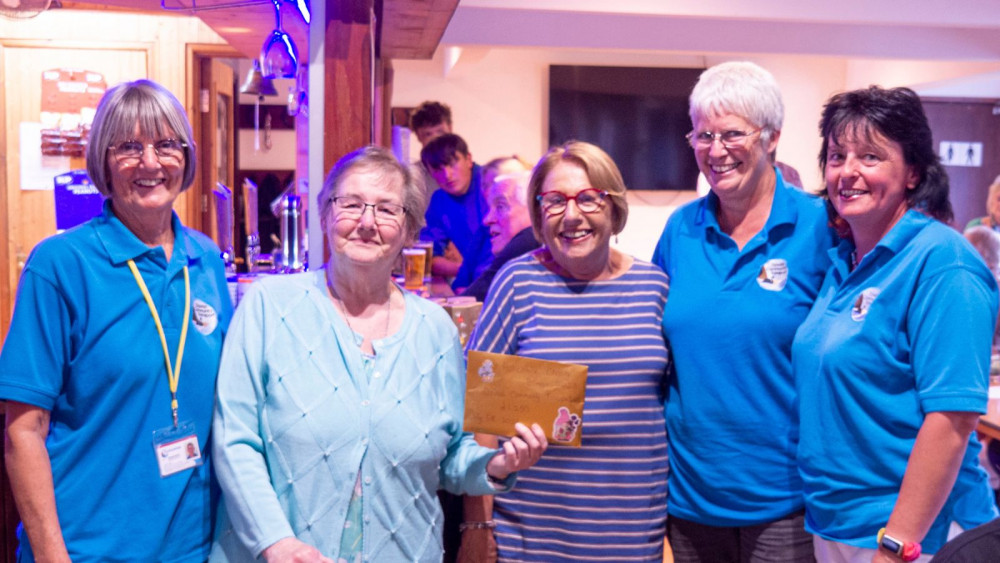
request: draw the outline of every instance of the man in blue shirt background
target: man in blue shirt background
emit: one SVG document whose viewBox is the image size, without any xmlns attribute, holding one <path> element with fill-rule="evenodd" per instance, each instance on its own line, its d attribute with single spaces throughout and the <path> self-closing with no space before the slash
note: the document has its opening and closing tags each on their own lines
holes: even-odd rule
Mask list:
<svg viewBox="0 0 1000 563">
<path fill-rule="evenodd" d="M 466 142 L 457 135 L 448 133 L 440 136 L 428 143 L 421 151 L 421 161 L 441 188 L 433 193 L 425 215 L 426 226 L 421 233 L 421 239 L 435 242 L 432 274 L 454 278 L 452 288 L 459 289 L 467 287 L 492 260 L 489 231 L 482 223 L 488 209 L 481 187 L 481 169 L 473 161 Z M 453 244 L 461 256 L 456 257 L 446 252 L 449 243 Z"/>
</svg>

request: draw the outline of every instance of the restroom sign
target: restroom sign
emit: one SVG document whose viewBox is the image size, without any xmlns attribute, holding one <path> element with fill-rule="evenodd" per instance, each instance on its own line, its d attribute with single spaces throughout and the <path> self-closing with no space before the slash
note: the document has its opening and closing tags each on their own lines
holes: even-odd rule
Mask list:
<svg viewBox="0 0 1000 563">
<path fill-rule="evenodd" d="M 977 167 L 981 167 L 982 163 L 983 143 L 977 142 L 941 141 L 939 147 L 939 156 L 942 164 L 948 166 Z"/>
</svg>

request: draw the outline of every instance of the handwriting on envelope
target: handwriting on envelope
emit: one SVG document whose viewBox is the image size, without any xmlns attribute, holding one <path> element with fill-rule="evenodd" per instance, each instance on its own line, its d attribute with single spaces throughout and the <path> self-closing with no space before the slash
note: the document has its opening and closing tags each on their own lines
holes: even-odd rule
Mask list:
<svg viewBox="0 0 1000 563">
<path fill-rule="evenodd" d="M 587 372 L 586 366 L 526 358 L 515 356 L 473 351 L 468 353 L 464 427 L 466 431 L 506 436 L 513 436 L 516 421 L 528 424 L 537 423 L 545 429 L 550 444 L 580 447 L 583 428 L 583 411 Z"/>
</svg>

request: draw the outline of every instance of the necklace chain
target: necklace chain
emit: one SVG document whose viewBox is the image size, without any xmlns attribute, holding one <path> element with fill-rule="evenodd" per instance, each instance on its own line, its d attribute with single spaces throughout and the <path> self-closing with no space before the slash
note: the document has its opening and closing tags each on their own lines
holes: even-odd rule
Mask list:
<svg viewBox="0 0 1000 563">
<path fill-rule="evenodd" d="M 350 321 L 350 316 L 347 312 L 342 299 L 337 294 L 329 278 L 327 284 L 329 290 L 334 301 L 352 332 L 359 333 L 353 326 Z M 383 339 L 388 336 L 390 326 L 391 310 L 391 302 L 392 294 L 390 289 L 390 294 L 386 304 L 386 317 L 384 330 L 382 336 Z M 374 336 L 371 340 L 375 340 Z M 367 336 L 363 333 L 360 334 Z"/>
</svg>

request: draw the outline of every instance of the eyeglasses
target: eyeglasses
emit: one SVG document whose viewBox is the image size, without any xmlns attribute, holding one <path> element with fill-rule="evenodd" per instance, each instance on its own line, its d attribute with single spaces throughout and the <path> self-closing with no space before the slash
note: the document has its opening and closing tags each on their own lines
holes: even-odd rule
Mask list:
<svg viewBox="0 0 1000 563">
<path fill-rule="evenodd" d="M 355 220 L 360 220 L 367 208 L 371 206 L 376 223 L 384 224 L 388 223 L 399 224 L 405 215 L 406 209 L 401 205 L 388 202 L 368 203 L 355 196 L 340 196 L 332 198 L 337 217 Z"/>
<path fill-rule="evenodd" d="M 598 211 L 602 208 L 604 199 L 608 196 L 607 192 L 593 188 L 589 188 L 581 191 L 574 196 L 570 196 L 558 191 L 549 191 L 535 197 L 539 202 L 543 211 L 550 215 L 559 215 L 565 212 L 570 200 L 575 201 L 577 208 L 584 213 L 593 213 Z"/>
<path fill-rule="evenodd" d="M 160 163 L 164 165 L 176 165 L 181 163 L 185 157 L 187 144 L 175 139 L 163 139 L 150 143 L 145 143 L 135 140 L 130 140 L 108 147 L 119 164 L 136 164 L 141 160 L 146 147 L 151 145 Z"/>
<path fill-rule="evenodd" d="M 739 148 L 743 146 L 744 142 L 752 136 L 762 131 L 762 129 L 757 129 L 746 132 L 738 130 L 729 130 L 717 133 L 705 131 L 697 133 L 693 131 L 689 132 L 685 137 L 692 148 L 710 148 L 717 138 L 726 149 Z"/>
</svg>

